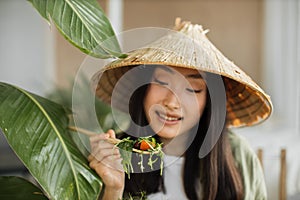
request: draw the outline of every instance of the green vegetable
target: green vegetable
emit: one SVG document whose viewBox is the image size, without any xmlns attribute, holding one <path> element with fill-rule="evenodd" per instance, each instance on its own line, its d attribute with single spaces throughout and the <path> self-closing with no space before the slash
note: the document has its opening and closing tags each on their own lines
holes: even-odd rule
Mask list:
<svg viewBox="0 0 300 200">
<path fill-rule="evenodd" d="M 133 171 L 133 169 L 131 161 L 132 155 L 132 151 L 134 143 L 134 141 L 129 138 L 125 138 L 114 146 L 119 147 L 121 156 L 122 156 L 122 163 L 124 170 L 128 175 L 129 179 L 130 177 L 130 173 L 134 172 Z"/>
<path fill-rule="evenodd" d="M 153 169 L 153 164 L 160 160 L 160 169 L 161 169 L 160 173 L 162 176 L 163 162 L 163 156 L 164 154 L 162 150 L 162 143 L 157 143 L 157 141 L 152 137 L 143 137 L 136 139 L 138 140 L 133 140 L 129 137 L 128 137 L 119 141 L 115 146 L 119 148 L 120 149 L 120 153 L 122 157 L 122 163 L 124 170 L 128 175 L 129 179 L 130 177 L 130 173 L 134 173 L 132 162 L 132 157 L 133 153 L 137 153 L 139 157 L 140 161 L 137 163 L 140 168 L 141 172 L 144 172 L 145 167 L 144 156 L 147 155 L 149 156 L 147 164 L 150 168 L 152 171 Z M 149 145 L 149 148 L 145 148 L 145 145 Z M 159 157 L 154 157 L 152 156 L 156 155 Z"/>
</svg>

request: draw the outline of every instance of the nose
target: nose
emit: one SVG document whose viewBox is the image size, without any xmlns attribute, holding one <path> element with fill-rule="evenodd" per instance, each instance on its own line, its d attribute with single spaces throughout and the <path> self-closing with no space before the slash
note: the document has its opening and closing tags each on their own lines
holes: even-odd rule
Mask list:
<svg viewBox="0 0 300 200">
<path fill-rule="evenodd" d="M 170 90 L 169 89 L 163 100 L 163 105 L 167 108 L 172 110 L 175 109 L 179 109 L 180 107 L 180 103 L 176 94 Z"/>
</svg>

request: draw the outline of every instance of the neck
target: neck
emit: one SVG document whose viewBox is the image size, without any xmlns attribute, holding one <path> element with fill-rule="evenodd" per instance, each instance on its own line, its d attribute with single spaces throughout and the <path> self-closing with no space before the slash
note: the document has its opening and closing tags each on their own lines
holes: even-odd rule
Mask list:
<svg viewBox="0 0 300 200">
<path fill-rule="evenodd" d="M 183 156 L 188 147 L 189 143 L 189 134 L 183 134 L 174 138 L 160 138 L 163 144 L 163 150 L 165 154 L 175 156 L 179 156 L 177 157 Z"/>
</svg>

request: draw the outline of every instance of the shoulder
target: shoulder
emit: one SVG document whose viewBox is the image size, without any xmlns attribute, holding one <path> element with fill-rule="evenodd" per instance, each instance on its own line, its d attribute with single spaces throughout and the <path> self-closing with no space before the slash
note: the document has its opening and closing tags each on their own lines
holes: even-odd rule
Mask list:
<svg viewBox="0 0 300 200">
<path fill-rule="evenodd" d="M 263 171 L 259 160 L 255 152 L 246 139 L 242 136 L 236 134 L 232 132 L 229 132 L 229 141 L 236 164 L 241 174 L 243 180 L 245 193 L 245 199 L 266 199 L 266 188 L 265 184 Z"/>
<path fill-rule="evenodd" d="M 232 151 L 234 156 L 237 156 L 236 159 L 239 159 L 240 156 L 244 157 L 242 158 L 240 159 L 249 158 L 256 158 L 256 154 L 255 152 L 248 142 L 243 136 L 239 135 L 236 134 L 230 131 L 229 130 L 228 136 Z"/>
<path fill-rule="evenodd" d="M 234 157 L 237 167 L 244 173 L 251 174 L 255 173 L 256 169 L 258 168 L 260 164 L 256 154 L 255 152 L 248 142 L 245 138 L 232 132 L 229 132 L 228 136 L 231 147 L 232 153 Z"/>
</svg>

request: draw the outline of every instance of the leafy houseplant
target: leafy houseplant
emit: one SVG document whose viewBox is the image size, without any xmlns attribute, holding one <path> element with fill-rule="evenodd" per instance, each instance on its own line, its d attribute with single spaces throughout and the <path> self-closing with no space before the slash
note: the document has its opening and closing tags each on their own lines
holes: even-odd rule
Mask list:
<svg viewBox="0 0 300 200">
<path fill-rule="evenodd" d="M 70 121 L 68 116 L 69 109 L 48 99 L 28 92 L 16 86 L 5 83 L 0 83 L 0 127 L 10 145 L 17 155 L 22 161 L 32 175 L 38 182 L 40 187 L 36 187 L 27 181 L 16 177 L 0 177 L 0 199 L 74 199 L 89 200 L 98 198 L 101 191 L 102 183 L 100 179 L 94 171 L 89 168 L 86 157 L 75 142 L 79 140 L 78 135 L 72 133 L 68 128 Z M 49 22 L 51 20 L 66 39 L 85 53 L 92 56 L 103 59 L 108 58 L 123 57 L 127 55 L 122 54 L 114 32 L 109 21 L 98 4 L 96 0 L 29 0 L 39 13 L 43 17 Z"/>
</svg>

